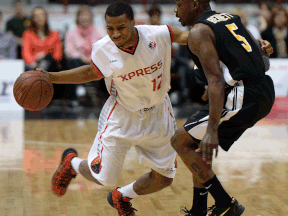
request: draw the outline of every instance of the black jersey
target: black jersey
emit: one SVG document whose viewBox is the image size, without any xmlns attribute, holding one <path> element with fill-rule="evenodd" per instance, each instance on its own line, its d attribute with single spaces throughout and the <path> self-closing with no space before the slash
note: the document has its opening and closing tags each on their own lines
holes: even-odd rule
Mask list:
<svg viewBox="0 0 288 216">
<path fill-rule="evenodd" d="M 196 23 L 202 23 L 209 26 L 213 31 L 215 36 L 216 42 L 216 49 L 220 59 L 227 67 L 229 71 L 229 74 L 224 74 L 225 81 L 229 84 L 230 81 L 251 80 L 256 80 L 265 77 L 265 67 L 263 59 L 259 49 L 254 41 L 242 23 L 239 16 L 223 13 L 218 13 L 214 11 L 210 11 L 202 15 Z M 198 83 L 203 85 L 208 83 L 200 62 L 197 56 L 191 53 L 193 61 L 200 70 L 195 70 L 195 76 Z"/>
</svg>

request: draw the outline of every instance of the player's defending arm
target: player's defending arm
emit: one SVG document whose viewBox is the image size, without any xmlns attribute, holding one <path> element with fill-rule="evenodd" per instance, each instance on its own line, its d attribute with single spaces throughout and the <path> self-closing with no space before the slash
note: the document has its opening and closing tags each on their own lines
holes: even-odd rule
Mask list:
<svg viewBox="0 0 288 216">
<path fill-rule="evenodd" d="M 195 151 L 199 152 L 202 151 L 202 155 L 203 159 L 207 161 L 207 163 L 212 163 L 213 149 L 216 148 L 216 155 L 219 143 L 218 134 L 218 129 L 220 122 L 221 115 L 224 104 L 224 91 L 225 83 L 223 75 L 221 69 L 220 70 L 219 57 L 215 46 L 216 42 L 215 37 L 213 31 L 207 26 L 203 24 L 196 24 L 191 30 L 188 37 L 188 45 L 191 51 L 198 57 L 200 61 L 206 77 L 208 81 L 209 91 L 208 90 L 209 98 L 209 118 L 208 125 L 206 133 L 201 142 L 199 148 Z"/>
<path fill-rule="evenodd" d="M 58 72 L 48 72 L 49 74 L 49 76 L 53 83 L 60 84 L 79 84 L 102 79 L 102 77 L 93 71 L 92 65 L 87 65 L 69 70 L 62 71 Z"/>
<path fill-rule="evenodd" d="M 189 32 L 190 31 L 183 31 L 175 27 L 171 26 L 173 32 L 174 38 L 173 42 L 183 45 L 187 45 L 187 40 Z"/>
</svg>

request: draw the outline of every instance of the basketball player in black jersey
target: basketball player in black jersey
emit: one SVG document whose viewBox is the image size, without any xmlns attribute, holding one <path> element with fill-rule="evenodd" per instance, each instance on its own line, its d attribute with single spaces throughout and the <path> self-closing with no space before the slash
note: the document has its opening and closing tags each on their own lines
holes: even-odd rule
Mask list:
<svg viewBox="0 0 288 216">
<path fill-rule="evenodd" d="M 175 14 L 183 26 L 192 26 L 188 38 L 188 46 L 197 69 L 194 74 L 199 85 L 208 85 L 208 105 L 188 119 L 184 126 L 178 130 L 172 138 L 172 145 L 188 168 L 193 174 L 194 196 L 192 209 L 188 211 L 185 207 L 186 216 L 201 216 L 207 214 L 207 193 L 209 192 L 215 200 L 215 205 L 209 208 L 207 215 L 224 216 L 238 216 L 242 214 L 245 208 L 226 192 L 212 170 L 212 161 L 213 151 L 217 154 L 219 146 L 227 152 L 232 144 L 248 129 L 270 112 L 275 98 L 274 86 L 270 77 L 264 74 L 269 68 L 269 60 L 265 59 L 261 50 L 269 46 L 263 41 L 259 40 L 261 44 L 252 38 L 242 23 L 239 16 L 224 13 L 220 14 L 210 9 L 209 0 L 176 0 Z M 224 72 L 220 70 L 219 60 L 223 62 L 229 70 Z"/>
</svg>

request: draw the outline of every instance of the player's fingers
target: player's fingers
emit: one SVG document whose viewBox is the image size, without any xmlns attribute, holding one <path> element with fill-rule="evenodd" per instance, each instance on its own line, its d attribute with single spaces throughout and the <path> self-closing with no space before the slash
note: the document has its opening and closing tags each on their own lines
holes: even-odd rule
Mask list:
<svg viewBox="0 0 288 216">
<path fill-rule="evenodd" d="M 207 150 L 205 143 L 202 147 L 202 160 L 205 161 L 206 161 L 207 151 Z"/>
<path fill-rule="evenodd" d="M 211 164 L 212 163 L 213 149 L 213 148 L 208 147 L 207 149 L 206 162 L 207 164 Z"/>
<path fill-rule="evenodd" d="M 202 151 L 202 143 L 200 143 L 198 149 L 197 149 L 194 151 L 198 153 Z"/>
<path fill-rule="evenodd" d="M 208 89 L 206 89 L 204 93 L 201 98 L 202 98 L 203 101 L 207 101 L 208 99 Z"/>
<path fill-rule="evenodd" d="M 218 154 L 219 146 L 216 147 L 216 152 L 215 156 L 217 159 Z"/>
</svg>

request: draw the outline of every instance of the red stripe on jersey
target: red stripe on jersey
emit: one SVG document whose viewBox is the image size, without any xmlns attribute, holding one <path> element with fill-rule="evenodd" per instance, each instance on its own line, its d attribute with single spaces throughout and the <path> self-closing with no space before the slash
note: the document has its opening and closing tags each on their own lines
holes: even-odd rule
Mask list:
<svg viewBox="0 0 288 216">
<path fill-rule="evenodd" d="M 112 88 L 113 84 L 113 78 L 111 81 L 110 94 L 111 95 Z"/>
<path fill-rule="evenodd" d="M 169 112 L 171 117 L 174 118 L 171 112 L 170 113 L 170 108 L 168 106 L 168 110 Z"/>
<path fill-rule="evenodd" d="M 104 147 L 102 146 L 100 158 L 100 165 L 102 162 L 102 153 L 104 149 Z"/>
<path fill-rule="evenodd" d="M 126 48 L 122 47 L 118 47 L 121 49 L 126 52 L 129 52 L 127 53 L 133 54 L 137 46 L 139 40 L 139 36 L 137 39 L 137 40 L 131 49 Z"/>
<path fill-rule="evenodd" d="M 98 73 L 96 74 L 98 75 L 102 78 L 106 78 L 104 76 L 98 68 L 91 59 L 91 64 L 94 72 Z"/>
<path fill-rule="evenodd" d="M 168 29 L 170 33 L 171 39 L 171 45 L 174 41 L 174 36 L 172 28 L 170 25 L 167 25 Z"/>
<path fill-rule="evenodd" d="M 113 107 L 108 116 L 106 122 L 107 120 L 107 124 L 104 130 L 101 134 L 99 138 L 100 141 L 102 137 L 102 136 L 106 130 L 108 126 L 108 121 L 116 106 L 117 102 L 118 101 L 116 101 Z"/>
</svg>

